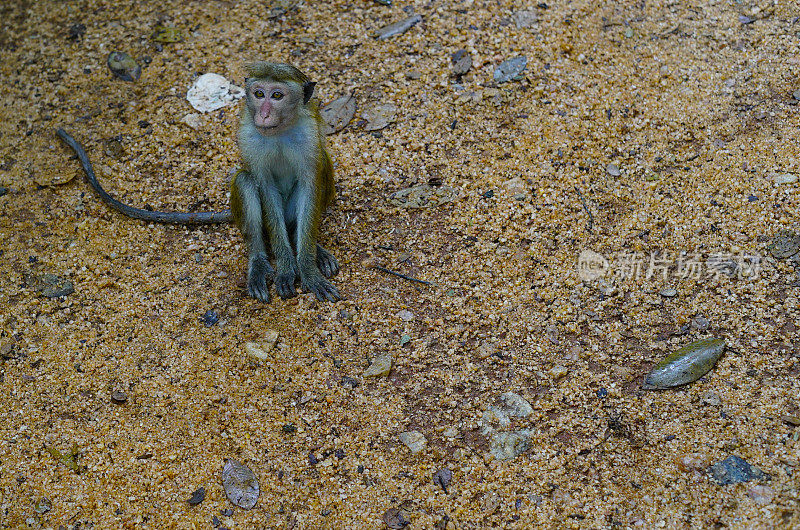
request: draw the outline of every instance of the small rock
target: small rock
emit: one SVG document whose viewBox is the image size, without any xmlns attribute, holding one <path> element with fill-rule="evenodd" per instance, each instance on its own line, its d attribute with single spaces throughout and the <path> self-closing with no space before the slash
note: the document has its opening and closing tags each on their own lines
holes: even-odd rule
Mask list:
<svg viewBox="0 0 800 530">
<path fill-rule="evenodd" d="M 483 509 L 487 514 L 491 514 L 496 511 L 500 504 L 500 499 L 498 493 L 494 491 L 488 491 L 483 497 L 481 502 Z"/>
<path fill-rule="evenodd" d="M 23 278 L 27 286 L 32 289 L 41 293 L 42 296 L 49 298 L 55 298 L 72 294 L 74 290 L 73 284 L 70 280 L 62 278 L 51 273 L 36 274 L 32 273 L 23 273 Z"/>
<path fill-rule="evenodd" d="M 490 443 L 490 454 L 498 460 L 509 460 L 517 457 L 529 449 L 531 445 L 530 438 L 534 431 L 527 429 L 515 431 L 495 433 L 492 437 Z"/>
<path fill-rule="evenodd" d="M 455 426 L 451 426 L 444 431 L 443 434 L 444 437 L 451 439 L 458 437 L 459 433 L 458 429 Z"/>
<path fill-rule="evenodd" d="M 342 376 L 340 383 L 342 387 L 354 389 L 360 385 L 360 381 L 355 378 L 347 376 Z"/>
<path fill-rule="evenodd" d="M 783 229 L 778 232 L 767 247 L 767 249 L 775 258 L 780 259 L 788 258 L 796 254 L 800 251 L 800 234 L 788 229 Z"/>
<path fill-rule="evenodd" d="M 382 519 L 388 529 L 396 530 L 404 528 L 410 524 L 410 521 L 406 520 L 401 511 L 397 508 L 389 508 L 383 515 Z"/>
<path fill-rule="evenodd" d="M 774 173 L 769 175 L 775 184 L 780 185 L 792 183 L 796 182 L 798 180 L 798 176 L 796 174 L 786 173 L 780 174 Z"/>
<path fill-rule="evenodd" d="M 447 488 L 452 480 L 452 472 L 449 468 L 444 468 L 437 471 L 433 476 L 433 480 L 434 484 L 439 485 L 446 495 L 448 493 Z"/>
<path fill-rule="evenodd" d="M 194 506 L 200 504 L 205 499 L 206 493 L 204 487 L 200 487 L 192 493 L 190 498 L 187 500 L 188 504 Z"/>
<path fill-rule="evenodd" d="M 402 310 L 396 314 L 402 320 L 408 322 L 414 320 L 414 314 L 410 311 L 406 310 Z"/>
<path fill-rule="evenodd" d="M 200 321 L 207 327 L 211 327 L 218 323 L 220 317 L 216 312 L 212 310 L 208 310 L 200 317 Z"/>
<path fill-rule="evenodd" d="M 399 440 L 411 450 L 412 454 L 418 454 L 426 448 L 427 441 L 424 435 L 418 431 L 408 431 L 399 434 Z"/>
<path fill-rule="evenodd" d="M 708 329 L 710 325 L 710 323 L 708 319 L 701 315 L 696 315 L 691 321 L 691 326 L 692 328 L 700 331 L 704 331 Z"/>
<path fill-rule="evenodd" d="M 174 27 L 169 27 L 159 25 L 155 27 L 152 37 L 154 41 L 166 44 L 180 42 L 184 40 L 183 33 L 181 29 Z"/>
<path fill-rule="evenodd" d="M 421 71 L 415 70 L 411 70 L 407 72 L 406 72 L 405 76 L 407 80 L 417 80 L 421 79 L 422 75 Z"/>
<path fill-rule="evenodd" d="M 526 67 L 528 60 L 526 56 L 518 56 L 502 62 L 495 70 L 493 76 L 495 82 L 499 84 L 509 82 L 509 81 L 522 79 L 522 74 Z"/>
<path fill-rule="evenodd" d="M 186 97 L 188 101 L 195 110 L 204 113 L 219 109 L 232 104 L 244 96 L 244 89 L 232 84 L 224 77 L 218 74 L 212 73 L 206 73 L 197 78 L 188 91 Z"/>
<path fill-rule="evenodd" d="M 701 403 L 712 406 L 720 406 L 722 403 L 720 396 L 714 392 L 705 392 L 700 395 Z"/>
<path fill-rule="evenodd" d="M 792 94 L 793 98 L 796 100 L 800 101 L 800 89 L 796 89 Z"/>
<path fill-rule="evenodd" d="M 529 10 L 515 12 L 512 16 L 512 19 L 518 29 L 530 28 L 530 27 L 534 26 L 537 21 L 537 12 Z"/>
<path fill-rule="evenodd" d="M 676 296 L 677 294 L 677 290 L 673 288 L 666 288 L 668 289 L 663 289 L 659 294 L 663 297 L 668 298 L 672 298 Z"/>
<path fill-rule="evenodd" d="M 438 206 L 447 203 L 452 202 L 459 197 L 459 190 L 453 187 L 445 185 L 437 186 L 433 186 L 426 183 L 400 190 L 389 195 L 388 199 L 389 203 L 395 206 L 411 209 L 419 209 Z"/>
<path fill-rule="evenodd" d="M 182 118 L 180 121 L 189 127 L 195 130 L 199 130 L 203 125 L 202 115 L 195 113 L 189 113 Z"/>
<path fill-rule="evenodd" d="M 86 26 L 81 23 L 77 23 L 70 26 L 68 30 L 68 38 L 71 40 L 77 40 L 83 37 L 86 31 Z"/>
<path fill-rule="evenodd" d="M 113 402 L 119 404 L 125 403 L 128 399 L 126 393 L 118 389 L 114 389 L 111 393 L 110 397 Z"/>
<path fill-rule="evenodd" d="M 739 15 L 738 19 L 741 24 L 745 25 L 753 23 L 755 20 L 754 18 L 744 15 Z"/>
<path fill-rule="evenodd" d="M 384 27 L 378 30 L 374 35 L 374 37 L 380 40 L 384 40 L 404 33 L 412 27 L 422 21 L 421 15 L 417 14 Z"/>
<path fill-rule="evenodd" d="M 131 82 L 138 80 L 141 74 L 141 67 L 131 56 L 124 52 L 114 51 L 109 54 L 107 58 L 107 64 L 112 73 L 121 80 Z"/>
<path fill-rule="evenodd" d="M 689 454 L 685 454 L 680 456 L 675 459 L 678 467 L 682 472 L 700 471 L 706 468 L 707 464 L 707 460 L 704 455 L 696 453 Z"/>
<path fill-rule="evenodd" d="M 724 339 L 708 338 L 696 341 L 681 348 L 668 356 L 654 367 L 646 377 L 642 388 L 647 390 L 664 389 L 690 383 L 695 381 L 710 371 L 721 356 L 725 348 L 725 343 Z"/>
<path fill-rule="evenodd" d="M 363 372 L 363 377 L 381 377 L 388 376 L 391 370 L 392 364 L 392 353 L 385 351 L 378 354 L 364 373 Z"/>
<path fill-rule="evenodd" d="M 242 508 L 248 510 L 254 507 L 260 494 L 259 482 L 250 468 L 233 459 L 227 459 L 224 465 L 222 473 L 222 482 L 227 497 L 233 504 Z"/>
<path fill-rule="evenodd" d="M 472 67 L 473 61 L 471 56 L 465 49 L 460 49 L 451 56 L 451 62 L 452 64 L 451 75 L 455 77 L 462 76 L 469 72 Z"/>
<path fill-rule="evenodd" d="M 560 365 L 556 365 L 548 372 L 554 381 L 559 380 L 567 375 L 568 371 L 566 367 Z"/>
<path fill-rule="evenodd" d="M 614 177 L 618 177 L 622 174 L 620 168 L 615 164 L 611 163 L 606 166 L 606 172 L 610 175 Z"/>
<path fill-rule="evenodd" d="M 754 485 L 747 488 L 747 493 L 757 504 L 766 505 L 771 503 L 775 496 L 775 492 L 771 487 L 760 485 Z"/>
<path fill-rule="evenodd" d="M 533 409 L 529 402 L 519 395 L 514 393 L 508 392 L 499 396 L 500 404 L 495 406 L 488 407 L 481 418 L 482 433 L 486 435 L 490 434 L 494 429 L 495 422 L 500 428 L 509 426 L 513 417 L 524 418 L 532 413 Z"/>
<path fill-rule="evenodd" d="M 750 481 L 755 479 L 760 480 L 768 479 L 770 477 L 759 469 L 752 466 L 747 462 L 738 456 L 730 456 L 722 461 L 712 465 L 709 470 L 715 480 L 721 485 L 726 485 Z"/>
<path fill-rule="evenodd" d="M 48 513 L 52 508 L 52 504 L 49 499 L 45 497 L 40 500 L 34 507 L 34 511 L 40 514 Z"/>
</svg>

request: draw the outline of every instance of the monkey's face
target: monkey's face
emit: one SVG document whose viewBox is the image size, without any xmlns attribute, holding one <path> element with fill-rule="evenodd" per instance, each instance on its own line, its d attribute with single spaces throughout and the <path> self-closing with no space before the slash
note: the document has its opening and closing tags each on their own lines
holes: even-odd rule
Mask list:
<svg viewBox="0 0 800 530">
<path fill-rule="evenodd" d="M 294 124 L 298 116 L 298 106 L 303 104 L 303 89 L 299 84 L 291 82 L 287 83 L 255 79 L 247 86 L 247 103 L 252 111 L 254 124 L 260 133 L 267 135 L 273 135 Z"/>
</svg>

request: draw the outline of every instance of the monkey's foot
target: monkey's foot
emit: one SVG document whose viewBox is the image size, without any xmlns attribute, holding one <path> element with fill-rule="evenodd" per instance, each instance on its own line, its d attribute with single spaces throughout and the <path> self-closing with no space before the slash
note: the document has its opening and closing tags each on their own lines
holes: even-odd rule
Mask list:
<svg viewBox="0 0 800 530">
<path fill-rule="evenodd" d="M 274 270 L 267 259 L 266 255 L 257 255 L 250 260 L 250 264 L 248 272 L 248 285 L 247 289 L 250 296 L 266 303 L 270 303 L 270 298 L 268 286 L 274 275 Z"/>
<path fill-rule="evenodd" d="M 338 290 L 326 279 L 320 275 L 314 275 L 314 276 L 301 279 L 301 283 L 304 290 L 314 294 L 319 301 L 326 301 L 334 302 L 342 299 L 342 297 Z"/>
<path fill-rule="evenodd" d="M 319 269 L 325 278 L 330 278 L 336 275 L 339 271 L 339 266 L 337 261 L 331 253 L 319 245 L 317 245 L 317 257 L 316 262 Z"/>
</svg>

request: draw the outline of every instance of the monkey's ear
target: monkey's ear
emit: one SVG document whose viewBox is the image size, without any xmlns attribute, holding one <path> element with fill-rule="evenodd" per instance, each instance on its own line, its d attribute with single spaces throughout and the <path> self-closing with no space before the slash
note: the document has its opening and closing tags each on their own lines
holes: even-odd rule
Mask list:
<svg viewBox="0 0 800 530">
<path fill-rule="evenodd" d="M 313 95 L 314 89 L 317 82 L 306 82 L 303 86 L 303 93 L 304 95 L 303 100 L 304 104 L 308 104 Z"/>
</svg>

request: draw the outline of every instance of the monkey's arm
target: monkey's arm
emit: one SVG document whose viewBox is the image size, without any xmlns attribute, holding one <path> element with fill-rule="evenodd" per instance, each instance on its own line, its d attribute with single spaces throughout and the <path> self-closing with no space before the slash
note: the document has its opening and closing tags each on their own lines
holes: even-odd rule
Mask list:
<svg viewBox="0 0 800 530">
<path fill-rule="evenodd" d="M 59 127 L 56 132 L 65 143 L 75 151 L 86 174 L 88 182 L 101 198 L 105 202 L 114 209 L 132 218 L 152 222 L 189 225 L 198 224 L 213 224 L 226 223 L 232 221 L 230 209 L 219 212 L 199 212 L 195 213 L 173 212 L 159 212 L 136 208 L 125 204 L 115 199 L 99 184 L 90 161 L 83 147 L 70 135 Z"/>
<path fill-rule="evenodd" d="M 338 271 L 338 265 L 330 254 L 317 244 L 316 240 L 325 200 L 323 196 L 324 190 L 309 186 L 300 188 L 297 211 L 296 243 L 298 268 L 302 287 L 307 291 L 312 293 L 321 301 L 327 300 L 333 302 L 343 298 L 335 287 L 327 280 L 321 269 L 320 264 L 324 272 L 329 267 Z M 320 249 L 333 261 L 327 265 L 320 257 Z M 318 184 L 323 180 L 317 179 Z M 336 273 L 331 270 L 331 275 Z"/>
<path fill-rule="evenodd" d="M 275 257 L 276 278 L 274 282 L 277 294 L 285 299 L 293 297 L 297 294 L 294 285 L 298 275 L 297 262 L 291 247 L 282 196 L 274 183 L 263 182 L 260 189 L 264 219 L 271 249 Z"/>
</svg>

